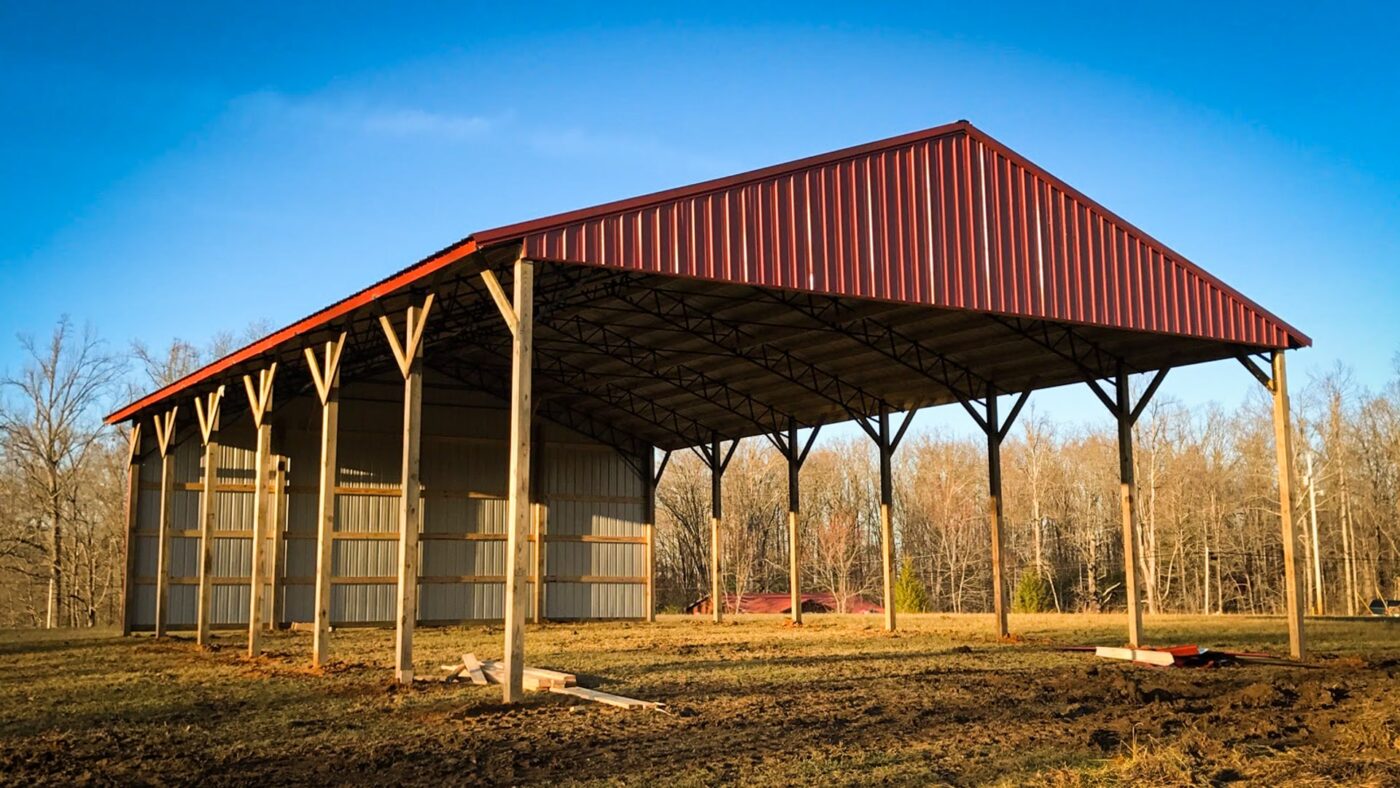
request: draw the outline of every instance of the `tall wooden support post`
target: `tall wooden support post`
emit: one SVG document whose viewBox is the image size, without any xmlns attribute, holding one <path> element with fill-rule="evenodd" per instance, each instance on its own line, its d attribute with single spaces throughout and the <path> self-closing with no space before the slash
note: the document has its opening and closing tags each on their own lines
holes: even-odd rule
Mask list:
<svg viewBox="0 0 1400 788">
<path fill-rule="evenodd" d="M 801 569 L 800 537 L 798 527 L 800 507 L 800 470 L 815 439 L 820 430 L 819 426 L 812 429 L 805 446 L 799 446 L 796 420 L 789 416 L 787 430 L 783 433 L 770 434 L 768 438 L 788 462 L 788 510 L 787 517 L 789 552 L 790 615 L 794 624 L 802 624 L 802 607 L 800 573 Z"/>
<path fill-rule="evenodd" d="M 285 596 L 282 580 L 285 575 L 285 539 L 287 506 L 286 487 L 287 457 L 275 455 L 269 493 L 269 507 L 271 511 L 271 532 L 269 536 L 270 560 L 270 574 L 268 588 L 270 603 L 266 627 L 268 631 L 275 631 L 284 618 Z"/>
<path fill-rule="evenodd" d="M 802 605 L 800 575 L 800 542 L 798 528 L 798 520 L 800 508 L 800 473 L 801 459 L 796 452 L 797 438 L 797 428 L 795 419 L 790 419 L 787 432 L 788 488 L 788 501 L 787 522 L 789 554 L 790 616 L 794 624 L 802 624 Z"/>
<path fill-rule="evenodd" d="M 304 350 L 312 380 L 322 405 L 321 440 L 318 476 L 318 513 L 312 661 L 315 668 L 323 667 L 328 660 L 331 605 L 331 578 L 338 461 L 337 455 L 340 376 L 339 365 L 346 334 L 342 332 L 336 340 L 326 342 L 320 357 L 309 347 Z"/>
<path fill-rule="evenodd" d="M 269 368 L 259 371 L 256 385 L 249 374 L 242 377 L 256 434 L 250 574 L 250 599 L 247 653 L 249 657 L 259 656 L 261 650 L 262 618 L 265 607 L 265 550 L 267 533 L 271 528 L 270 510 L 272 501 L 270 489 L 273 474 L 271 452 L 271 425 L 267 420 L 272 404 L 273 384 L 277 365 L 274 361 Z"/>
<path fill-rule="evenodd" d="M 655 595 L 654 538 L 656 477 L 654 463 L 654 448 L 648 445 L 642 453 L 639 466 L 643 485 L 644 570 L 645 574 L 644 601 L 644 621 L 655 622 Z"/>
<path fill-rule="evenodd" d="M 534 263 L 520 256 L 514 263 L 514 299 L 508 299 L 492 271 L 488 268 L 481 273 L 488 288 L 513 336 L 510 411 L 509 487 L 508 522 L 504 614 L 505 621 L 504 652 L 506 680 L 503 684 L 503 702 L 517 702 L 523 694 L 524 626 L 528 604 L 525 585 L 529 570 L 527 563 L 527 541 L 530 529 L 530 467 L 532 400 Z"/>
<path fill-rule="evenodd" d="M 126 504 L 126 531 L 121 608 L 122 636 L 130 636 L 132 629 L 134 583 L 137 548 L 136 535 L 139 514 L 141 426 L 139 422 L 134 422 L 129 435 L 128 452 L 128 478 Z"/>
<path fill-rule="evenodd" d="M 548 502 L 544 493 L 545 480 L 544 463 L 544 441 L 543 430 L 536 424 L 532 430 L 535 443 L 531 453 L 533 468 L 531 472 L 531 518 L 532 538 L 534 546 L 531 574 L 533 581 L 531 599 L 531 622 L 538 623 L 544 619 L 545 609 L 546 546 L 545 539 L 548 521 Z"/>
<path fill-rule="evenodd" d="M 399 557 L 395 651 L 396 681 L 410 685 L 414 679 L 413 656 L 413 637 L 417 616 L 421 483 L 420 475 L 423 345 L 423 331 L 435 297 L 429 293 L 421 308 L 411 306 L 407 308 L 405 333 L 401 343 L 397 330 L 387 316 L 380 316 L 380 323 L 404 379 L 404 398 L 401 476 L 399 508 Z"/>
<path fill-rule="evenodd" d="M 873 427 L 864 416 L 855 421 L 877 445 L 880 470 L 880 509 L 882 576 L 882 599 L 885 610 L 885 626 L 888 631 L 896 629 L 895 580 L 895 546 L 893 522 L 893 495 L 892 456 L 912 422 L 917 410 L 908 411 L 895 435 L 890 435 L 890 414 L 888 406 L 882 406 Z"/>
<path fill-rule="evenodd" d="M 722 480 L 724 468 L 718 464 L 712 462 L 711 467 L 712 484 L 711 488 L 712 508 L 710 550 L 710 567 L 712 619 L 714 623 L 721 623 L 723 619 L 724 598 L 723 593 L 722 534 Z M 712 456 L 717 458 L 719 454 L 719 440 L 716 434 L 712 440 L 710 450 Z"/>
<path fill-rule="evenodd" d="M 1127 598 L 1129 645 L 1135 648 L 1142 644 L 1142 602 L 1141 579 L 1138 574 L 1140 548 L 1136 526 L 1136 493 L 1131 410 L 1127 373 L 1120 364 L 1116 378 L 1116 395 L 1119 461 L 1120 469 L 1120 499 L 1125 589 Z"/>
<path fill-rule="evenodd" d="M 986 432 L 987 440 L 988 484 L 988 511 L 992 565 L 993 605 L 996 622 L 997 637 L 1004 639 L 1009 637 L 1008 598 L 1005 575 L 1005 555 L 1003 523 L 1001 452 L 1002 436 L 995 430 L 989 428 Z M 996 425 L 999 419 L 995 392 L 989 391 L 986 401 L 986 416 L 989 425 Z"/>
<path fill-rule="evenodd" d="M 1276 349 L 1272 355 L 1272 377 L 1273 415 L 1279 482 L 1278 481 L 1285 571 L 1286 612 L 1289 632 L 1290 654 L 1294 660 L 1303 660 L 1306 656 L 1303 616 L 1304 612 L 1303 588 L 1301 584 L 1299 534 L 1293 510 L 1293 482 L 1295 475 L 1290 408 L 1284 351 Z"/>
<path fill-rule="evenodd" d="M 157 639 L 166 635 L 169 601 L 169 568 L 171 517 L 173 509 L 174 467 L 175 459 L 172 452 L 178 405 L 165 412 L 154 417 L 154 424 L 158 449 L 161 459 L 160 497 L 158 518 L 157 559 L 154 632 Z"/>
<path fill-rule="evenodd" d="M 1028 397 L 1029 390 L 1020 395 L 1003 423 L 999 418 L 996 388 L 989 382 L 984 402 L 985 416 L 979 415 L 969 402 L 963 401 L 963 405 L 982 429 L 987 438 L 988 482 L 988 514 L 991 544 L 993 605 L 998 638 L 1009 638 L 1009 605 L 1005 572 L 1005 541 L 1002 490 L 1001 445 Z"/>
<path fill-rule="evenodd" d="M 1136 498 L 1132 429 L 1169 371 L 1169 367 L 1158 370 L 1137 403 L 1132 403 L 1126 366 L 1119 360 L 1115 377 L 1115 394 L 1111 397 L 1093 380 L 1086 380 L 1093 392 L 1114 416 L 1117 422 L 1120 474 L 1120 502 L 1124 559 L 1124 585 L 1126 590 L 1130 645 L 1137 648 L 1142 642 L 1142 583 L 1139 575 L 1140 547 L 1136 526 Z"/>
<path fill-rule="evenodd" d="M 892 448 L 890 444 L 889 413 L 882 410 L 878 419 L 879 441 L 881 549 L 882 565 L 883 599 L 885 614 L 885 626 L 887 631 L 894 631 L 896 627 L 896 607 L 894 595 L 895 577 L 895 552 L 892 516 L 893 495 L 892 476 Z"/>
<path fill-rule="evenodd" d="M 203 488 L 201 492 L 199 508 L 200 530 L 200 557 L 198 581 L 197 624 L 197 645 L 207 646 L 210 639 L 213 588 L 212 583 L 214 555 L 213 542 L 218 510 L 217 503 L 217 490 L 219 459 L 219 443 L 217 437 L 219 427 L 220 403 L 224 389 L 221 385 L 216 391 L 196 399 L 195 404 L 204 447 Z"/>
<path fill-rule="evenodd" d="M 665 451 L 658 467 L 655 463 L 655 447 L 647 446 L 644 452 L 640 466 L 643 476 L 644 490 L 645 566 L 646 575 L 645 600 L 645 621 L 654 622 L 656 610 L 655 577 L 655 536 L 656 492 L 671 456 L 671 451 Z"/>
</svg>

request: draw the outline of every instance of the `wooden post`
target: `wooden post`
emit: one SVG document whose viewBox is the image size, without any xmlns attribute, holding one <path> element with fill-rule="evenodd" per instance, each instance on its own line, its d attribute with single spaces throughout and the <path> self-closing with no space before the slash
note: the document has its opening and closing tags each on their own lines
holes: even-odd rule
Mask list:
<svg viewBox="0 0 1400 788">
<path fill-rule="evenodd" d="M 516 260 L 514 266 L 514 300 L 510 306 L 497 301 L 503 314 L 511 316 L 505 321 L 513 328 L 510 416 L 509 492 L 506 578 L 505 589 L 505 643 L 504 656 L 506 681 L 503 685 L 503 702 L 516 703 L 523 695 L 524 628 L 527 606 L 525 583 L 528 572 L 526 548 L 530 524 L 529 512 L 533 345 L 533 295 L 534 263 L 521 257 Z M 487 279 L 488 283 L 496 280 L 492 274 Z"/>
<path fill-rule="evenodd" d="M 894 592 L 895 576 L 895 554 L 892 515 L 892 475 L 891 460 L 892 452 L 889 427 L 889 412 L 882 408 L 879 418 L 880 505 L 883 599 L 885 611 L 885 627 L 889 632 L 896 629 L 896 616 Z"/>
<path fill-rule="evenodd" d="M 800 508 L 800 469 L 802 460 L 798 448 L 796 419 L 789 419 L 786 442 L 788 465 L 788 503 L 787 522 L 789 545 L 790 616 L 793 623 L 802 624 L 802 606 L 800 582 L 800 543 L 798 529 L 798 519 Z"/>
<path fill-rule="evenodd" d="M 325 343 L 321 359 L 309 348 L 304 349 L 312 379 L 322 405 L 321 443 L 318 477 L 318 509 L 316 575 L 314 598 L 313 667 L 321 668 L 328 660 L 331 604 L 331 579 L 338 459 L 338 421 L 340 380 L 339 363 L 346 335 L 342 332 L 336 340 Z"/>
<path fill-rule="evenodd" d="M 217 490 L 219 459 L 219 443 L 217 437 L 219 427 L 220 401 L 224 390 L 221 386 L 213 392 L 195 400 L 197 414 L 204 446 L 203 483 L 199 506 L 200 532 L 200 560 L 198 581 L 197 628 L 197 645 L 207 646 L 210 639 L 212 597 L 213 549 L 214 527 L 217 521 Z"/>
<path fill-rule="evenodd" d="M 158 639 L 166 634 L 168 611 L 170 534 L 170 524 L 173 507 L 174 457 L 171 451 L 175 430 L 175 422 L 178 405 L 155 417 L 154 422 L 158 449 L 162 460 L 161 465 L 160 499 L 158 522 L 157 562 L 155 612 L 155 635 Z"/>
<path fill-rule="evenodd" d="M 720 441 L 717 433 L 712 437 L 711 454 L 712 488 L 711 492 L 712 502 L 710 560 L 712 619 L 714 623 L 721 623 L 723 619 L 723 585 L 721 539 L 722 513 L 722 477 L 725 469 L 720 457 Z"/>
<path fill-rule="evenodd" d="M 435 297 L 429 293 L 421 308 L 407 307 L 404 340 L 400 342 L 397 332 L 387 316 L 380 316 L 380 322 L 405 381 L 404 396 L 401 478 L 399 509 L 399 568 L 397 581 L 396 658 L 396 680 L 403 684 L 411 684 L 414 678 L 413 657 L 413 636 L 417 618 L 417 605 L 421 487 L 420 475 L 423 344 L 423 331 Z"/>
<path fill-rule="evenodd" d="M 1285 571 L 1285 595 L 1291 657 L 1296 660 L 1304 660 L 1306 656 L 1303 616 L 1304 607 L 1298 562 L 1300 554 L 1298 542 L 1299 535 L 1294 516 L 1293 499 L 1294 460 L 1292 446 L 1291 418 L 1284 351 L 1276 349 L 1272 355 L 1272 375 L 1273 415 L 1279 482 L 1279 495 Z"/>
<path fill-rule="evenodd" d="M 533 578 L 531 608 L 531 622 L 538 623 L 544 619 L 545 605 L 545 586 L 546 554 L 545 535 L 547 527 L 548 503 L 543 491 L 545 479 L 544 466 L 544 448 L 543 431 L 536 426 L 533 432 L 535 444 L 531 456 L 533 467 L 531 474 L 531 507 L 533 550 L 533 563 L 531 574 Z"/>
<path fill-rule="evenodd" d="M 644 533 L 645 542 L 644 549 L 645 584 L 644 597 L 644 621 L 655 622 L 655 493 L 657 481 L 655 473 L 655 448 L 648 445 L 642 453 L 640 465 L 643 483 Z"/>
<path fill-rule="evenodd" d="M 250 599 L 247 656 L 258 657 L 261 649 L 262 621 L 265 605 L 265 539 L 270 526 L 269 519 L 271 460 L 271 425 L 266 421 L 272 402 L 273 382 L 277 365 L 274 361 L 267 370 L 260 370 L 256 386 L 249 374 L 242 377 L 256 434 L 250 574 Z"/>
<path fill-rule="evenodd" d="M 1005 569 L 1001 455 L 1000 449 L 1003 437 L 1000 428 L 996 392 L 989 386 L 986 403 L 988 474 L 988 512 L 991 542 L 992 564 L 993 602 L 998 637 L 1004 639 L 1009 637 L 1008 605 Z"/>
<path fill-rule="evenodd" d="M 271 512 L 270 555 L 269 561 L 270 567 L 268 590 L 270 602 L 266 627 L 268 631 L 276 630 L 285 616 L 285 592 L 281 582 L 285 574 L 285 539 L 287 508 L 286 485 L 287 457 L 279 455 L 273 455 L 273 476 L 269 493 L 269 508 Z"/>
<path fill-rule="evenodd" d="M 1116 374 L 1116 409 L 1120 471 L 1120 498 L 1124 563 L 1124 584 L 1126 589 L 1129 636 L 1129 645 L 1135 649 L 1142 644 L 1142 612 L 1141 585 L 1138 573 L 1139 547 L 1136 527 L 1134 455 L 1132 430 L 1134 409 L 1130 400 L 1127 372 L 1121 363 Z"/>
<path fill-rule="evenodd" d="M 136 533 L 138 524 L 140 488 L 140 460 L 141 426 L 139 422 L 133 422 L 129 438 L 128 455 L 128 478 L 126 508 L 126 531 L 121 616 L 123 637 L 130 636 L 132 629 L 134 582 L 137 550 Z"/>
</svg>

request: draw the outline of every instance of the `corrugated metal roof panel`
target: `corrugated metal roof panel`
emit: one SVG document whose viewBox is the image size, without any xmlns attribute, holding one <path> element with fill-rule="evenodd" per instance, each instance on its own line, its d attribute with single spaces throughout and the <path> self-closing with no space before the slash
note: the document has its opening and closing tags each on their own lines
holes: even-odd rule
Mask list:
<svg viewBox="0 0 1400 788">
<path fill-rule="evenodd" d="M 1142 231 L 965 123 L 740 176 L 474 235 L 483 244 L 523 237 L 527 257 L 548 261 L 589 264 L 643 272 L 1197 337 L 1265 347 L 1305 346 L 1309 339 Z"/>
</svg>

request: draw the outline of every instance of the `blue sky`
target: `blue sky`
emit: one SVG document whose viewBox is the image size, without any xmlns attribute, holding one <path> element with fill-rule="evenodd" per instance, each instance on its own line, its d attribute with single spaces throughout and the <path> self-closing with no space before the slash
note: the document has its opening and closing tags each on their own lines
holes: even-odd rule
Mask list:
<svg viewBox="0 0 1400 788">
<path fill-rule="evenodd" d="M 661 16 L 660 4 L 529 5 L 522 13 L 466 4 L 200 4 L 23 4 L 0 2 L 0 370 L 19 365 L 16 332 L 46 332 L 62 312 L 91 323 L 114 345 L 139 338 L 158 346 L 177 336 L 197 342 L 260 318 L 282 326 L 475 230 L 720 175 L 966 118 L 1161 239 L 1313 336 L 1316 346 L 1294 356 L 1296 382 L 1342 361 L 1373 388 L 1392 378 L 1400 335 L 1400 66 L 1392 45 L 1400 14 L 1386 8 L 1186 5 L 1130 13 L 1115 3 L 1052 14 L 1051 4 L 865 6 L 859 11 L 804 3 L 801 12 L 708 4 L 700 17 Z M 1238 403 L 1255 384 L 1237 365 L 1217 364 L 1172 375 L 1163 391 L 1181 401 Z M 1077 391 L 1035 396 L 1042 410 L 1069 420 L 1106 418 L 1091 395 Z"/>
</svg>

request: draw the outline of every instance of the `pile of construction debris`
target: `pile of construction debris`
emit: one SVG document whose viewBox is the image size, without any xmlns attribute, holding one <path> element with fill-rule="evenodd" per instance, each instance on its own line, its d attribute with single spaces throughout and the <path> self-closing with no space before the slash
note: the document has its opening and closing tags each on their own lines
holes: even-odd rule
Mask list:
<svg viewBox="0 0 1400 788">
<path fill-rule="evenodd" d="M 574 674 L 540 668 L 524 667 L 523 672 L 523 688 L 530 691 L 546 691 L 627 709 L 648 709 L 666 712 L 665 703 L 638 700 L 600 691 L 577 686 Z M 461 663 L 440 666 L 449 673 L 442 679 L 447 682 L 458 681 L 465 678 L 475 684 L 503 684 L 506 680 L 506 668 L 503 662 L 477 659 L 473 653 L 463 654 Z"/>
</svg>

